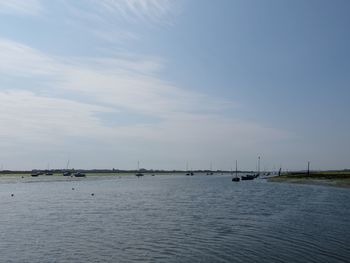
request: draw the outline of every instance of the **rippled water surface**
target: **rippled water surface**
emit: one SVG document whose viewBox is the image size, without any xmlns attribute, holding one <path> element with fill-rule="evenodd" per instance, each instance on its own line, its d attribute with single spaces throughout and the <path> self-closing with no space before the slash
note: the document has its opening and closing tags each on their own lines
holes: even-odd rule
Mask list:
<svg viewBox="0 0 350 263">
<path fill-rule="evenodd" d="M 213 262 L 350 262 L 350 189 L 346 189 L 318 186 L 269 183 L 264 180 L 258 180 L 233 183 L 228 176 L 195 176 L 191 177 L 178 175 L 164 176 L 146 176 L 139 179 L 132 176 L 89 177 L 78 180 L 71 178 L 56 177 L 22 178 L 0 178 L 0 262 Z"/>
</svg>

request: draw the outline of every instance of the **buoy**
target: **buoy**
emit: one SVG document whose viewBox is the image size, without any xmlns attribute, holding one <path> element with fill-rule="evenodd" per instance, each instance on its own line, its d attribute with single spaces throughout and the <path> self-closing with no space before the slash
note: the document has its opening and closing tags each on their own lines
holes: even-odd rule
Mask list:
<svg viewBox="0 0 350 263">
<path fill-rule="evenodd" d="M 11 197 L 15 196 L 13 195 L 15 194 L 11 194 Z"/>
<path fill-rule="evenodd" d="M 94 193 L 92 193 L 91 196 L 94 196 Z"/>
<path fill-rule="evenodd" d="M 75 190 L 75 188 L 72 188 L 72 190 Z"/>
</svg>

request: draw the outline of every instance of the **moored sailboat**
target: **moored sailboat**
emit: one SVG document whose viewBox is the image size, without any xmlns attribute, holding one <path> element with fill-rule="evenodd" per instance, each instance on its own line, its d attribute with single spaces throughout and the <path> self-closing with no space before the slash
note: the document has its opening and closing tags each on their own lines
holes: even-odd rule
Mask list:
<svg viewBox="0 0 350 263">
<path fill-rule="evenodd" d="M 237 159 L 236 162 L 236 166 L 235 177 L 232 178 L 232 181 L 237 182 L 241 181 L 240 180 L 240 179 L 237 174 L 238 173 L 237 166 Z"/>
<path fill-rule="evenodd" d="M 144 174 L 140 172 L 139 164 L 139 160 L 138 163 L 138 169 L 136 174 L 134 175 L 138 177 L 144 176 Z"/>
<path fill-rule="evenodd" d="M 74 176 L 77 177 L 86 177 L 86 174 L 82 173 L 84 172 L 79 171 L 75 173 Z"/>
<path fill-rule="evenodd" d="M 70 160 L 68 159 L 65 171 L 63 171 L 63 176 L 71 176 L 72 174 L 73 173 L 69 170 L 68 169 Z"/>
<path fill-rule="evenodd" d="M 253 180 L 258 177 L 260 176 L 260 156 L 258 156 L 258 165 L 257 172 L 253 174 L 248 174 L 244 176 L 241 177 L 242 180 Z"/>
</svg>

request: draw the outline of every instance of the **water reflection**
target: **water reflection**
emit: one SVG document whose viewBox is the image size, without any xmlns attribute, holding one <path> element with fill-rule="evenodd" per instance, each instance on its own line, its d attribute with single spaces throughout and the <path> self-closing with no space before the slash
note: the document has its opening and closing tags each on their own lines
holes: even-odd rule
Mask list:
<svg viewBox="0 0 350 263">
<path fill-rule="evenodd" d="M 230 177 L 222 176 L 146 176 L 140 180 L 134 177 L 106 177 L 86 178 L 79 180 L 63 179 L 53 177 L 41 179 L 39 178 L 0 178 L 0 225 L 1 229 L 0 250 L 0 262 L 7 262 L 206 262 L 344 262 L 350 260 L 350 252 L 347 245 L 350 241 L 350 190 L 327 187 L 268 183 L 263 180 L 232 183 Z"/>
</svg>

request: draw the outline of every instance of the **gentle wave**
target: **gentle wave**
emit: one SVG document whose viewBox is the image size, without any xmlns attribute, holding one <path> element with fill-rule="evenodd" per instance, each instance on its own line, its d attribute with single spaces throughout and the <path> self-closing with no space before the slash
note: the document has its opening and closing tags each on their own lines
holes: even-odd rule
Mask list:
<svg viewBox="0 0 350 263">
<path fill-rule="evenodd" d="M 138 179 L 130 176 L 123 178 L 114 177 L 86 178 L 82 180 L 60 180 L 47 178 L 43 181 L 29 178 L 24 184 L 20 178 L 18 183 L 0 182 L 0 225 L 1 229 L 0 250 L 0 262 L 6 262 L 345 262 L 350 261 L 350 252 L 348 248 L 350 241 L 350 192 L 346 189 L 268 183 L 262 180 L 257 180 L 233 184 L 228 176 L 166 176 L 146 177 Z"/>
</svg>

